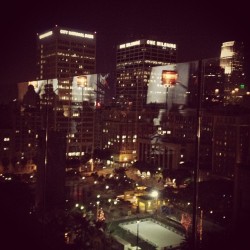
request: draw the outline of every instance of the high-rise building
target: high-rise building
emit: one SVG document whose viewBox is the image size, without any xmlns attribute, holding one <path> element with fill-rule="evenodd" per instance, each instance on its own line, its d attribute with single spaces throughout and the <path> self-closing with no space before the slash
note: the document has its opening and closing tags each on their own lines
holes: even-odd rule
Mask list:
<svg viewBox="0 0 250 250">
<path fill-rule="evenodd" d="M 142 39 L 118 45 L 116 52 L 116 103 L 119 108 L 110 113 L 107 122 L 112 129 L 112 133 L 109 133 L 106 139 L 105 147 L 111 148 L 115 154 L 114 160 L 125 165 L 137 159 L 137 150 L 138 127 L 143 111 L 146 107 L 147 103 L 148 87 L 151 74 L 151 70 L 153 66 L 161 66 L 176 63 L 177 57 L 177 51 L 176 44 L 153 40 Z"/>
<path fill-rule="evenodd" d="M 145 106 L 147 98 L 147 86 L 151 71 L 151 67 L 155 66 L 159 66 L 169 64 L 176 63 L 177 59 L 177 51 L 176 44 L 165 42 L 152 40 L 142 39 L 118 45 L 117 47 L 116 60 L 116 97 L 119 104 L 127 107 L 131 106 L 132 110 L 140 110 Z"/>
<path fill-rule="evenodd" d="M 87 32 L 78 30 L 74 30 L 57 26 L 56 26 L 50 30 L 40 34 L 37 34 L 37 64 L 38 70 L 37 79 L 42 79 L 65 78 L 78 75 L 91 74 L 95 73 L 96 69 L 96 32 Z"/>
<path fill-rule="evenodd" d="M 220 65 L 220 59 L 216 58 L 212 58 L 214 59 L 204 59 L 202 62 L 203 74 L 204 72 L 203 79 L 203 93 L 204 97 L 202 99 L 202 105 L 205 107 L 210 107 L 214 106 L 223 105 L 224 97 L 224 87 L 225 75 L 224 71 L 225 71 Z"/>
<path fill-rule="evenodd" d="M 224 90 L 224 94 L 225 103 L 238 103 L 242 100 L 242 96 L 246 94 L 247 91 L 245 71 L 244 68 L 244 46 L 243 42 L 229 41 L 223 43 L 221 47 L 220 61 L 220 65 L 224 70 L 225 77 Z"/>
<path fill-rule="evenodd" d="M 100 144 L 100 135 L 101 127 L 99 121 L 101 119 L 99 112 L 104 103 L 104 97 L 108 82 L 108 78 L 109 74 L 93 74 L 89 75 L 74 76 L 66 78 L 60 78 L 23 82 L 18 84 L 18 100 L 21 104 L 29 107 L 35 103 L 36 103 L 36 99 L 31 95 L 27 95 L 31 97 L 24 102 L 25 96 L 30 86 L 33 87 L 35 94 L 40 97 L 39 105 L 42 116 L 42 120 L 40 126 L 44 128 L 48 126 L 51 130 L 58 131 L 62 131 L 66 132 L 67 136 L 66 154 L 68 158 L 76 158 L 80 159 L 86 154 L 91 154 L 94 148 Z M 36 121 L 33 116 L 31 118 L 33 123 Z M 49 114 L 49 119 L 45 119 L 47 114 Z"/>
</svg>

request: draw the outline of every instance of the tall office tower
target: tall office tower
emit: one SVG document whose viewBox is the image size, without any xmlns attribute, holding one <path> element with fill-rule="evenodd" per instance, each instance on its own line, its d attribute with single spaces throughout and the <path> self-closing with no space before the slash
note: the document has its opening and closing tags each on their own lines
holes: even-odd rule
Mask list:
<svg viewBox="0 0 250 250">
<path fill-rule="evenodd" d="M 176 51 L 176 44 L 152 40 L 142 39 L 118 45 L 116 53 L 116 103 L 119 109 L 111 113 L 108 122 L 112 128 L 112 136 L 109 137 L 106 146 L 112 149 L 115 154 L 114 160 L 125 165 L 137 159 L 137 149 L 138 125 L 141 120 L 141 116 L 147 105 L 148 85 L 151 74 L 151 68 L 154 66 L 159 66 L 176 63 L 177 54 Z"/>
<path fill-rule="evenodd" d="M 225 78 L 224 69 L 219 65 L 221 61 L 217 58 L 215 59 L 209 59 L 203 60 L 203 74 L 204 72 L 203 79 L 203 93 L 204 97 L 202 99 L 202 103 L 203 107 L 207 107 L 205 108 L 221 105 L 223 105 L 224 89 L 224 82 Z"/>
<path fill-rule="evenodd" d="M 224 70 L 225 75 L 224 94 L 225 94 L 224 98 L 225 104 L 231 104 L 240 102 L 242 100 L 242 96 L 246 94 L 247 90 L 246 82 L 246 78 L 244 70 L 244 46 L 243 42 L 230 41 L 228 42 L 224 42 L 221 47 L 220 61 L 220 65 Z"/>
<path fill-rule="evenodd" d="M 87 74 L 91 74 L 95 73 L 96 69 L 96 36 L 95 32 L 87 32 L 65 28 L 62 28 L 56 25 L 54 28 L 46 32 L 37 35 L 37 64 L 38 70 L 37 79 L 67 78 L 73 76 Z"/>
<path fill-rule="evenodd" d="M 147 95 L 147 86 L 151 71 L 151 67 L 169 64 L 176 63 L 177 55 L 176 44 L 165 42 L 150 40 L 143 39 L 123 44 L 117 46 L 116 65 L 116 98 L 120 105 L 127 107 L 131 107 L 132 110 L 140 110 L 146 105 Z"/>
</svg>

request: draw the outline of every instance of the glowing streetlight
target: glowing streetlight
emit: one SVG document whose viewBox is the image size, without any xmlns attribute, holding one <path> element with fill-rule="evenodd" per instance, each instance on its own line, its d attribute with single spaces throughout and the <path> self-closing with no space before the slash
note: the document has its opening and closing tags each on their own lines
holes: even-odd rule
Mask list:
<svg viewBox="0 0 250 250">
<path fill-rule="evenodd" d="M 158 204 L 158 200 L 159 192 L 155 190 L 153 192 L 152 190 L 151 196 L 155 199 L 156 203 L 156 211 L 155 211 L 157 214 Z"/>
<path fill-rule="evenodd" d="M 151 195 L 152 197 L 157 198 L 159 194 L 158 191 L 154 190 L 155 191 L 152 191 Z"/>
</svg>

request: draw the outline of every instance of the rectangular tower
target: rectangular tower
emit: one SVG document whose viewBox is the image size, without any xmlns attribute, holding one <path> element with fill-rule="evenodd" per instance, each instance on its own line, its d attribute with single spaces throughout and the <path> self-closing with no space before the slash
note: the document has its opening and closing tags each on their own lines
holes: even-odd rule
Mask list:
<svg viewBox="0 0 250 250">
<path fill-rule="evenodd" d="M 65 78 L 78 75 L 89 74 L 94 74 L 96 70 L 96 32 L 87 32 L 65 28 L 55 26 L 54 28 L 41 34 L 37 34 L 37 66 L 38 70 L 37 75 L 37 79 L 42 79 Z"/>
<path fill-rule="evenodd" d="M 246 78 L 245 74 L 244 55 L 244 46 L 243 42 L 233 41 L 223 42 L 221 47 L 220 62 L 221 67 L 224 71 L 225 76 L 224 91 L 224 100 L 225 104 L 236 104 L 242 101 L 242 97 L 246 94 L 247 90 Z"/>
<path fill-rule="evenodd" d="M 137 152 L 138 124 L 140 123 L 142 114 L 145 115 L 145 110 L 147 102 L 148 86 L 152 67 L 176 63 L 177 55 L 176 44 L 153 40 L 141 39 L 118 45 L 116 52 L 116 103 L 115 110 L 111 111 L 106 123 L 111 127 L 106 139 L 106 146 L 115 152 L 114 157 L 115 162 L 121 163 L 125 165 L 137 159 Z"/>
<path fill-rule="evenodd" d="M 151 67 L 163 65 L 176 63 L 177 57 L 177 53 L 176 44 L 165 42 L 152 40 L 142 39 L 118 45 L 117 47 L 116 60 L 116 98 L 120 105 L 127 107 L 131 107 L 132 110 L 140 110 L 145 107 L 147 96 L 147 86 L 151 70 Z"/>
</svg>

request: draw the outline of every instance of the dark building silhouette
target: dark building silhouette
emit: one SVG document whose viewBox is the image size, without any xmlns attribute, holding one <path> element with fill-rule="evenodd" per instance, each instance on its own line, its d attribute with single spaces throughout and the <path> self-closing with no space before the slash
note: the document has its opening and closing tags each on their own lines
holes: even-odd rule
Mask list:
<svg viewBox="0 0 250 250">
<path fill-rule="evenodd" d="M 37 207 L 46 211 L 53 208 L 59 208 L 64 206 L 65 196 L 64 198 L 65 178 L 65 167 L 66 144 L 66 140 L 65 133 L 56 131 L 48 131 L 42 130 L 39 134 L 39 145 L 40 151 L 38 152 L 37 173 L 37 181 L 36 204 Z"/>
<path fill-rule="evenodd" d="M 25 109 L 26 110 L 39 109 L 40 103 L 40 97 L 38 93 L 36 93 L 33 85 L 28 85 L 28 89 L 23 98 L 23 100 L 22 104 Z"/>
</svg>

